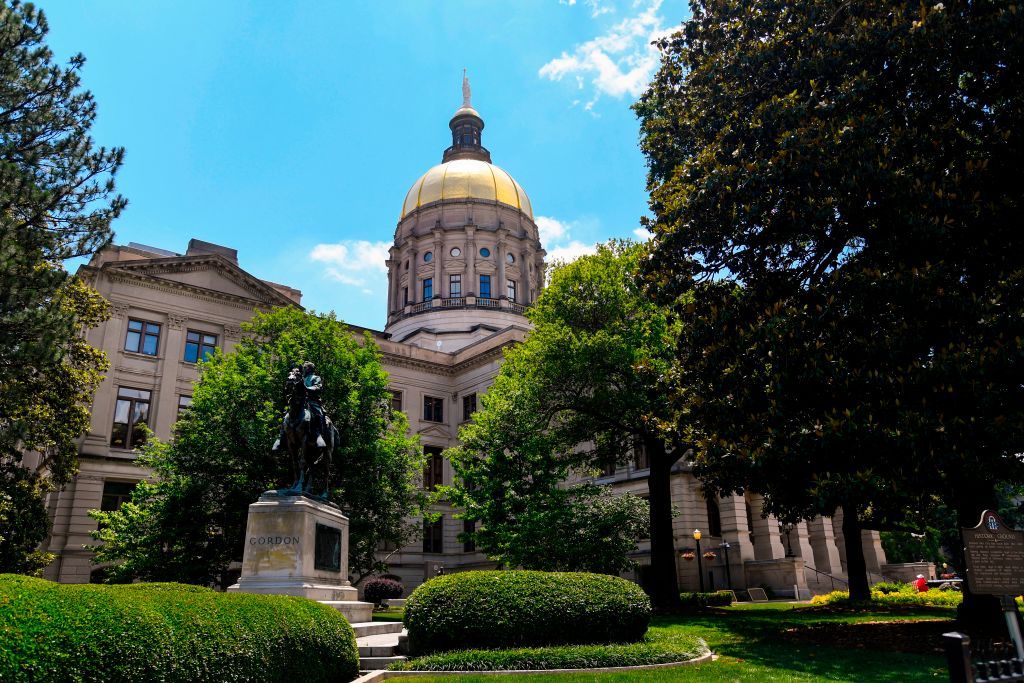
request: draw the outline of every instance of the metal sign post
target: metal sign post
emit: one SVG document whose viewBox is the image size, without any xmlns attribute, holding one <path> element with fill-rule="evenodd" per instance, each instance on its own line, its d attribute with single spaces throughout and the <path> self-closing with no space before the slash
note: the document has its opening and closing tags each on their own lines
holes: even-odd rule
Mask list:
<svg viewBox="0 0 1024 683">
<path fill-rule="evenodd" d="M 966 566 L 966 579 L 972 594 L 999 596 L 1010 636 L 1015 644 L 1018 658 L 1024 661 L 1024 642 L 1019 625 L 1015 596 L 1024 594 L 1024 533 L 1008 527 L 995 511 L 985 510 L 977 526 L 972 529 L 962 529 Z"/>
</svg>

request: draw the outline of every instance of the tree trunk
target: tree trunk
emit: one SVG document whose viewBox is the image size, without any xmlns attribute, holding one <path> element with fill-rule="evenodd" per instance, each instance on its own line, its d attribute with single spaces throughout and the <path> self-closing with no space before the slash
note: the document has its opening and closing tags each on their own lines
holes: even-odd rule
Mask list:
<svg viewBox="0 0 1024 683">
<path fill-rule="evenodd" d="M 846 552 L 847 568 L 847 573 L 849 584 L 849 591 L 851 600 L 869 600 L 871 597 L 866 565 L 861 536 L 861 527 L 856 504 L 846 504 L 842 506 L 843 514 L 842 527 Z"/>
<path fill-rule="evenodd" d="M 651 564 L 649 589 L 654 607 L 660 611 L 670 611 L 680 607 L 679 591 L 676 570 L 676 562 L 673 530 L 671 492 L 671 468 L 678 458 L 667 453 L 664 444 L 658 439 L 644 440 L 650 462 L 650 473 L 648 481 L 650 514 Z"/>
</svg>

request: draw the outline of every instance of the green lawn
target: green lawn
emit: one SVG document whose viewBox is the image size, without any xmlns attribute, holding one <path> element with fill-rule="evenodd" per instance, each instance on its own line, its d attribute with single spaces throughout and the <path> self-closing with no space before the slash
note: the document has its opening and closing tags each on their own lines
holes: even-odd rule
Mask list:
<svg viewBox="0 0 1024 683">
<path fill-rule="evenodd" d="M 948 680 L 944 660 L 940 654 L 913 654 L 894 650 L 907 644 L 916 649 L 928 648 L 939 632 L 951 625 L 953 610 L 946 609 L 906 611 L 842 613 L 777 603 L 753 605 L 746 604 L 688 616 L 655 618 L 651 627 L 653 636 L 659 631 L 681 632 L 702 637 L 719 657 L 717 661 L 675 669 L 604 674 L 584 673 L 556 674 L 535 674 L 516 676 L 473 675 L 417 677 L 417 683 L 493 683 L 497 681 L 531 683 L 550 681 L 554 683 L 622 683 L 651 680 L 671 682 L 698 681 L 856 681 L 901 682 Z M 936 619 L 947 620 L 942 624 L 908 623 Z"/>
<path fill-rule="evenodd" d="M 374 611 L 372 615 L 372 621 L 402 621 L 404 616 L 404 608 L 389 608 L 379 611 Z"/>
</svg>

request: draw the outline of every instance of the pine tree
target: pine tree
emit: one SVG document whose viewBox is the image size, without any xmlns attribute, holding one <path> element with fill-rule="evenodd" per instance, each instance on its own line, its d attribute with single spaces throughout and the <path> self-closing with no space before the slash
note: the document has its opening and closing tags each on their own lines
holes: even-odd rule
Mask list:
<svg viewBox="0 0 1024 683">
<path fill-rule="evenodd" d="M 78 54 L 65 66 L 58 66 L 44 40 L 49 29 L 44 14 L 32 5 L 13 1 L 0 4 L 0 471 L 0 505 L 20 513 L 42 509 L 25 496 L 24 487 L 30 484 L 38 497 L 46 486 L 68 482 L 78 466 L 74 441 L 88 425 L 88 405 L 106 361 L 80 339 L 81 330 L 104 319 L 107 305 L 91 290 L 71 278 L 61 265 L 65 260 L 95 252 L 111 241 L 111 223 L 127 202 L 114 194 L 114 176 L 123 161 L 123 149 L 96 147 L 88 134 L 97 112 L 91 93 L 80 88 L 80 72 L 86 60 Z M 28 570 L 21 556 L 45 536 L 45 522 L 28 524 L 35 534 L 11 533 L 3 519 L 22 519 L 13 526 L 24 527 L 26 521 L 16 514 L 0 515 L 0 569 Z M 42 463 L 26 472 L 23 454 L 32 450 L 42 454 Z"/>
</svg>

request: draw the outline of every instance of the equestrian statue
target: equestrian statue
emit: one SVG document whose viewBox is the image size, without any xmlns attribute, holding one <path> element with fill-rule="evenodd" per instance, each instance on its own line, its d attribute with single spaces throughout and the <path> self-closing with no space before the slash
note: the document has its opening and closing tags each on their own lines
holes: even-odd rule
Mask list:
<svg viewBox="0 0 1024 683">
<path fill-rule="evenodd" d="M 340 434 L 323 409 L 321 399 L 323 388 L 322 378 L 316 374 L 314 364 L 306 361 L 301 368 L 295 367 L 291 370 L 285 383 L 285 392 L 288 408 L 284 416 L 280 435 L 272 447 L 272 452 L 278 452 L 284 444 L 290 456 L 293 482 L 292 486 L 278 492 L 287 495 L 307 495 L 327 502 L 333 451 L 340 442 Z"/>
</svg>

